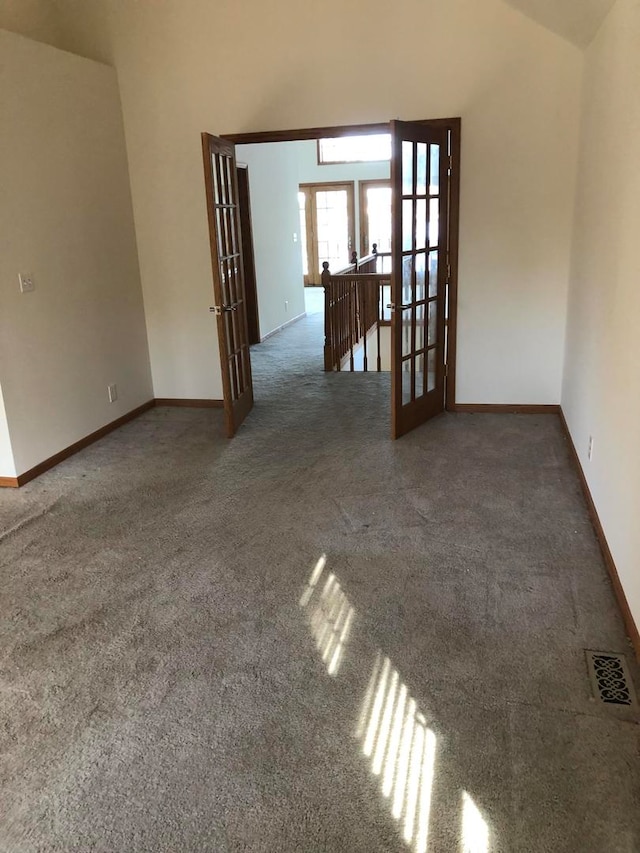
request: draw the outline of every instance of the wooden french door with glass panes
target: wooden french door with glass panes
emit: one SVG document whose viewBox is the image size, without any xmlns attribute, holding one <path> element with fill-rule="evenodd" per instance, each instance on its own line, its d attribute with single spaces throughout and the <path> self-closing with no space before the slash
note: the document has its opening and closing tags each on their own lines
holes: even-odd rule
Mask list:
<svg viewBox="0 0 640 853">
<path fill-rule="evenodd" d="M 445 127 L 426 124 L 391 121 L 392 145 L 391 177 L 392 193 L 392 434 L 396 439 L 445 409 L 445 317 L 447 293 L 448 187 L 448 132 Z"/>
<path fill-rule="evenodd" d="M 354 182 L 345 182 L 341 183 L 300 183 L 298 196 L 299 202 L 304 285 L 321 285 L 322 263 L 328 261 L 330 271 L 335 273 L 349 265 L 352 252 L 355 246 L 354 205 Z"/>
<path fill-rule="evenodd" d="M 253 390 L 247 327 L 246 305 L 238 195 L 238 188 L 234 144 L 203 132 L 202 137 L 207 207 L 208 214 L 215 304 L 211 310 L 216 315 L 223 388 L 225 418 L 228 437 L 232 437 L 253 406 Z"/>
</svg>

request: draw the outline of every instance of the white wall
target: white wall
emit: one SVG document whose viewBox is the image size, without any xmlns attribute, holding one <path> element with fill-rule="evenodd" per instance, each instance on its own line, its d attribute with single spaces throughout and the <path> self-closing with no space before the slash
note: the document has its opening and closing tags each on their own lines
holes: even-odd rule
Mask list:
<svg viewBox="0 0 640 853">
<path fill-rule="evenodd" d="M 303 276 L 298 205 L 298 167 L 293 147 L 295 142 L 236 146 L 237 160 L 248 165 L 260 329 L 262 337 L 304 312 Z"/>
<path fill-rule="evenodd" d="M 389 177 L 389 163 L 317 165 L 316 141 L 299 141 L 295 142 L 267 143 L 235 146 L 237 161 L 248 164 L 261 336 L 265 335 L 304 312 L 303 276 L 299 216 L 297 195 L 299 183 L 310 182 L 353 181 L 357 211 L 358 181 Z M 359 235 L 359 222 L 356 215 L 356 235 Z"/>
<path fill-rule="evenodd" d="M 481 403 L 554 404 L 560 401 L 579 111 L 580 60 L 577 52 L 564 56 L 560 67 L 541 58 L 521 55 L 477 95 L 463 114 L 457 402 Z"/>
<path fill-rule="evenodd" d="M 637 0 L 619 0 L 586 53 L 582 130 L 562 406 L 635 620 L 640 625 L 640 347 L 640 255 L 637 248 L 640 227 L 640 171 L 637 166 L 640 143 L 640 4 Z M 594 438 L 593 460 L 587 461 L 589 436 Z"/>
<path fill-rule="evenodd" d="M 4 31 L 0 32 L 2 122 L 0 126 L 0 232 L 4 241 L 0 261 L 0 378 L 18 475 L 93 431 L 152 398 L 152 391 L 120 103 L 114 69 Z M 22 294 L 17 281 L 20 271 L 34 275 L 35 292 Z M 117 382 L 119 399 L 109 405 L 107 384 Z"/>
<path fill-rule="evenodd" d="M 317 145 L 315 140 L 292 143 L 298 163 L 300 182 L 327 182 L 354 181 L 381 179 L 390 179 L 390 161 L 355 163 L 317 164 Z"/>
<path fill-rule="evenodd" d="M 16 473 L 8 425 L 2 392 L 2 388 L 0 386 L 0 477 L 15 477 Z"/>
<path fill-rule="evenodd" d="M 253 4 L 248 16 L 245 3 L 167 0 L 161 3 L 102 0 L 59 0 L 70 48 L 115 62 L 120 80 L 156 396 L 219 397 L 221 392 L 214 319 L 209 314 L 211 280 L 200 132 L 224 133 L 461 115 L 463 135 L 458 384 L 459 402 L 558 403 L 560 393 L 582 58 L 578 50 L 498 0 L 398 0 L 390 14 L 387 2 L 373 0 L 367 5 L 331 0 L 321 6 L 284 0 L 275 5 Z"/>
</svg>

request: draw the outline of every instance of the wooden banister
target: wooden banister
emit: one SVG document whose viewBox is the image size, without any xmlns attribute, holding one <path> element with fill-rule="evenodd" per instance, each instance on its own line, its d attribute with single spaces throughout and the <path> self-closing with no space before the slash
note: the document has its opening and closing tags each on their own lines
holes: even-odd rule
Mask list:
<svg viewBox="0 0 640 853">
<path fill-rule="evenodd" d="M 335 274 L 331 274 L 328 261 L 323 262 L 322 283 L 325 293 L 325 332 L 324 365 L 325 371 L 340 370 L 347 356 L 351 367 L 354 371 L 354 350 L 362 342 L 365 370 L 368 370 L 367 338 L 375 326 L 377 338 L 377 370 L 381 371 L 380 340 L 380 325 L 383 315 L 383 307 L 381 301 L 382 286 L 390 282 L 390 274 L 377 273 L 378 260 L 377 245 L 372 253 L 359 261 L 356 252 L 352 253 L 350 264 Z"/>
<path fill-rule="evenodd" d="M 339 273 L 335 275 L 328 274 L 330 279 L 339 278 L 345 281 L 351 281 L 355 282 L 362 281 L 370 281 L 374 282 L 387 283 L 391 281 L 391 277 L 389 273 L 359 273 Z"/>
</svg>

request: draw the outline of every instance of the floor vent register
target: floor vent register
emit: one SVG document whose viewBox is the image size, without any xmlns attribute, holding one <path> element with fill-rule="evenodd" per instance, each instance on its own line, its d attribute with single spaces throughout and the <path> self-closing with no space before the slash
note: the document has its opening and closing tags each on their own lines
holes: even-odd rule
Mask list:
<svg viewBox="0 0 640 853">
<path fill-rule="evenodd" d="M 624 656 L 616 653 L 593 651 L 587 650 L 586 655 L 594 696 L 605 704 L 637 708 L 637 700 Z"/>
</svg>

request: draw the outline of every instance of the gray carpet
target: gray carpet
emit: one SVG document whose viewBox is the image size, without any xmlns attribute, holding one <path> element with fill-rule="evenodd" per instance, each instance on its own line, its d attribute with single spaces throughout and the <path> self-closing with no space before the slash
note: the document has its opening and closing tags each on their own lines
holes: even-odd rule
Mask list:
<svg viewBox="0 0 640 853">
<path fill-rule="evenodd" d="M 389 441 L 389 376 L 321 373 L 321 316 L 315 315 L 254 348 L 256 408 L 233 442 L 224 439 L 220 410 L 155 409 L 18 491 L 0 491 L 0 753 L 0 850 L 134 853 L 327 851 L 331 853 L 578 851 L 629 853 L 640 850 L 640 775 L 638 714 L 593 701 L 583 649 L 608 649 L 631 654 L 558 421 L 554 416 L 443 416 L 396 443 Z"/>
</svg>

